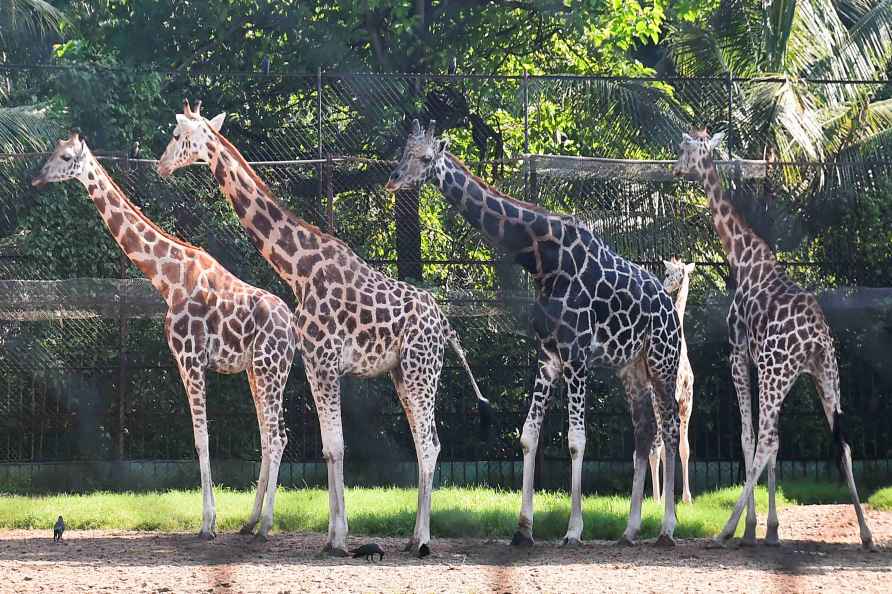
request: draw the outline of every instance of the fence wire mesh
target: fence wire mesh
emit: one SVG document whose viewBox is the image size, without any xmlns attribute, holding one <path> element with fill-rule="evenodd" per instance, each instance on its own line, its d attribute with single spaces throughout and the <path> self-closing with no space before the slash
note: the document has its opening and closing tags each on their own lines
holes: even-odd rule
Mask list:
<svg viewBox="0 0 892 594">
<path fill-rule="evenodd" d="M 317 73 L 303 76 L 161 78 L 167 95 L 205 96 L 204 114 L 214 115 L 214 96 L 240 87 L 245 99 L 223 129 L 274 192 L 293 212 L 347 242 L 360 256 L 385 272 L 431 289 L 447 311 L 461 337 L 477 379 L 498 410 L 489 437 L 478 440 L 469 429 L 478 414 L 464 373 L 450 355 L 438 391 L 437 417 L 444 461 L 516 461 L 536 355 L 525 314 L 532 291 L 527 277 L 448 207 L 434 187 L 390 194 L 382 189 L 414 118 L 431 120 L 473 170 L 507 193 L 583 219 L 619 253 L 662 276 L 662 261 L 674 255 L 698 264 L 684 325 L 696 379 L 692 447 L 694 460 L 727 463 L 739 460 L 739 415 L 727 365 L 728 270 L 713 231 L 702 191 L 689 182 L 667 178 L 661 159 L 672 159 L 681 133 L 697 123 L 727 131 L 730 156 L 756 160 L 752 176 L 731 163 L 722 171 L 737 206 L 757 231 L 774 245 L 793 278 L 819 293 L 838 340 L 844 398 L 856 454 L 867 461 L 892 459 L 889 398 L 892 376 L 883 358 L 891 345 L 890 291 L 892 166 L 880 150 L 803 163 L 764 162 L 767 129 L 759 103 L 749 99 L 782 82 L 717 79 L 640 80 L 575 77 L 493 77 Z M 0 462 L 187 459 L 194 456 L 189 408 L 161 331 L 165 306 L 145 279 L 122 256 L 80 187 L 73 182 L 39 194 L 28 183 L 46 157 L 22 143 L 0 159 Z M 173 121 L 171 108 L 158 103 L 159 129 L 146 141 L 141 160 L 101 143 L 112 134 L 99 127 L 89 142 L 129 198 L 168 231 L 205 248 L 234 274 L 295 304 L 293 296 L 251 245 L 206 167 L 189 167 L 164 180 L 157 175 L 151 156 L 162 151 Z M 414 459 L 413 441 L 389 380 L 343 380 L 347 458 L 364 469 Z M 259 459 L 261 448 L 245 377 L 208 374 L 211 453 L 217 459 Z M 632 430 L 622 392 L 607 370 L 593 370 L 589 387 L 587 460 L 628 463 L 632 455 Z M 811 387 L 801 381 L 790 397 L 782 421 L 781 460 L 819 460 L 829 456 L 829 434 Z M 286 392 L 287 462 L 320 461 L 321 447 L 313 403 L 301 363 L 294 366 Z M 559 397 L 548 414 L 541 450 L 547 458 L 566 460 L 566 415 Z M 104 73 L 61 71 L 46 75 L 58 85 L 84 80 L 98 93 Z M 44 88 L 37 72 L 20 70 L 6 74 L 21 84 Z M 43 151 L 62 133 L 61 127 L 45 123 Z M 572 161 L 547 155 L 587 155 L 624 161 Z M 509 464 L 510 473 L 509 484 L 520 479 L 517 464 Z"/>
</svg>

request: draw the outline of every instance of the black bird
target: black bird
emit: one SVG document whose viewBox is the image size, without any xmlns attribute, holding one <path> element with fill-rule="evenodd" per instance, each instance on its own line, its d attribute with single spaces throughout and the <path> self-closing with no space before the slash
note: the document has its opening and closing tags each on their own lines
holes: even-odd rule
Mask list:
<svg viewBox="0 0 892 594">
<path fill-rule="evenodd" d="M 361 546 L 351 551 L 353 558 L 365 557 L 367 561 L 372 562 L 375 554 L 379 555 L 379 561 L 383 560 L 384 552 L 382 548 L 376 543 L 370 543 Z"/>
<path fill-rule="evenodd" d="M 268 75 L 270 71 L 270 60 L 269 56 L 264 56 L 264 58 L 262 59 L 260 67 L 261 71 L 264 75 Z"/>
<path fill-rule="evenodd" d="M 54 533 L 53 538 L 54 542 L 61 541 L 63 533 L 65 529 L 65 525 L 62 516 L 60 515 L 55 523 L 53 533 Z"/>
<path fill-rule="evenodd" d="M 140 146 L 138 141 L 134 141 L 131 146 L 129 157 L 131 159 L 139 159 L 140 151 Z"/>
</svg>

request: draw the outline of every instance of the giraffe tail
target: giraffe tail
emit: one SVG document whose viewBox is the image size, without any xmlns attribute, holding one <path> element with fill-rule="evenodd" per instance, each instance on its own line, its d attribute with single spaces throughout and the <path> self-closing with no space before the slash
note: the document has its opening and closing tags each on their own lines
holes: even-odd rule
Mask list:
<svg viewBox="0 0 892 594">
<path fill-rule="evenodd" d="M 839 481 L 846 482 L 846 474 L 844 461 L 848 444 L 843 419 L 843 413 L 836 409 L 833 414 L 833 427 L 832 427 L 834 443 L 834 458 L 839 474 Z"/>
<path fill-rule="evenodd" d="M 489 429 L 491 422 L 492 410 L 490 401 L 483 396 L 477 384 L 466 358 L 465 353 L 461 346 L 457 335 L 453 329 L 449 328 L 450 334 L 448 340 L 453 349 L 458 357 L 470 380 L 478 402 L 481 425 L 481 438 L 484 440 L 488 439 Z"/>
</svg>

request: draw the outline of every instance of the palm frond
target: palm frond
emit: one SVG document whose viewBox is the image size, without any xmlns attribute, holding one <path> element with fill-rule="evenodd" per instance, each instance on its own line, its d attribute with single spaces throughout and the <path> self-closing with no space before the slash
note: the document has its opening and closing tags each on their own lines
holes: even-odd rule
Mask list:
<svg viewBox="0 0 892 594">
<path fill-rule="evenodd" d="M 14 107 L 0 108 L 0 152 L 11 153 L 41 151 L 48 150 L 62 134 L 62 127 L 56 122 L 47 116 L 45 110 L 32 106 L 20 106 Z"/>
<path fill-rule="evenodd" d="M 65 20 L 65 16 L 61 11 L 45 0 L 4 0 L 4 5 L 0 10 L 0 47 L 10 49 L 10 43 L 17 42 L 22 42 L 23 38 L 42 39 L 49 35 L 59 33 L 62 24 Z"/>
</svg>

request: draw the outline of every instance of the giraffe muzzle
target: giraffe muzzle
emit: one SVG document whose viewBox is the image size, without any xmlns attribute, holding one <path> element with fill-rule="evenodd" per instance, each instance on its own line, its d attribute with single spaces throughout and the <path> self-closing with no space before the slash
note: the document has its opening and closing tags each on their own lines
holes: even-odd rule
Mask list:
<svg viewBox="0 0 892 594">
<path fill-rule="evenodd" d="M 48 182 L 42 175 L 39 175 L 32 180 L 31 185 L 36 188 L 41 189 L 47 186 Z"/>
</svg>

